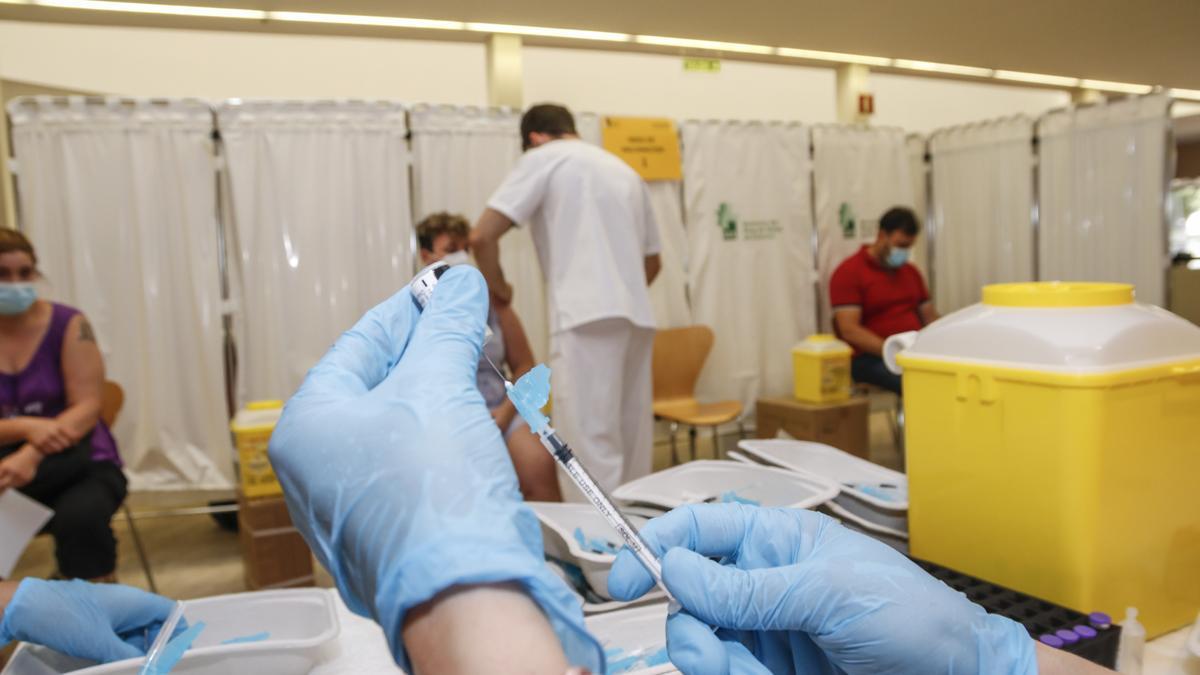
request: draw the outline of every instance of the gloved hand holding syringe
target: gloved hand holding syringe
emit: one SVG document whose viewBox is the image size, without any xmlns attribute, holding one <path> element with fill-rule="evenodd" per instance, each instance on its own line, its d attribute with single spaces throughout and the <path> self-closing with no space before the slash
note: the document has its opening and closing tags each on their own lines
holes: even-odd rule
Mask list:
<svg viewBox="0 0 1200 675">
<path fill-rule="evenodd" d="M 596 482 L 571 449 L 558 435 L 540 409 L 548 402 L 550 387 L 550 369 L 543 364 L 536 366 L 514 384 L 488 359 L 489 363 L 504 380 L 508 396 L 531 429 L 579 489 L 605 518 L 659 586 L 666 594 L 673 612 L 679 607 L 663 582 L 660 562 L 626 517 L 616 508 L 611 499 Z M 435 262 L 419 272 L 409 286 L 415 302 L 423 310 L 432 297 L 438 280 L 450 268 L 445 262 Z"/>
</svg>

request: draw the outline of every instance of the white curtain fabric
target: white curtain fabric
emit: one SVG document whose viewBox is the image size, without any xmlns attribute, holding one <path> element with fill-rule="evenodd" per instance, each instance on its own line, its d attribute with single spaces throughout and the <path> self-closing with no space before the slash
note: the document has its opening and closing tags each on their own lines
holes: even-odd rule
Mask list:
<svg viewBox="0 0 1200 675">
<path fill-rule="evenodd" d="M 832 125 L 821 125 L 812 128 L 813 162 L 815 208 L 819 247 L 818 261 L 821 286 L 821 322 L 824 330 L 830 330 L 832 325 L 828 288 L 829 278 L 840 263 L 877 236 L 879 218 L 893 206 L 914 207 L 914 199 L 910 157 L 904 132 L 897 128 L 874 128 Z"/>
<path fill-rule="evenodd" d="M 1074 108 L 1047 114 L 1038 122 L 1040 223 L 1038 235 L 1039 275 L 1042 280 L 1116 281 L 1135 284 L 1138 300 L 1162 306 L 1165 300 L 1164 280 L 1167 267 L 1164 210 L 1168 170 L 1169 99 L 1163 95 L 1152 95 L 1099 105 Z"/>
<path fill-rule="evenodd" d="M 356 322 L 364 312 L 400 289 L 414 274 L 409 186 L 406 111 L 400 104 L 384 102 L 263 102 L 229 102 L 218 109 L 218 121 L 225 147 L 233 229 L 241 300 L 239 319 L 239 391 L 243 400 L 288 398 L 337 337 Z"/>
<path fill-rule="evenodd" d="M 680 181 L 651 181 L 647 183 L 653 210 L 660 234 L 662 270 L 650 288 L 650 295 L 658 329 L 666 329 L 691 325 L 693 321 L 687 293 L 687 236 L 684 226 L 682 208 L 682 186 Z M 576 126 L 581 139 L 599 146 L 603 145 L 600 116 L 590 113 L 577 114 Z"/>
<path fill-rule="evenodd" d="M 909 134 L 906 138 L 906 145 L 908 154 L 912 187 L 913 209 L 922 228 L 922 232 L 913 247 L 912 262 L 922 273 L 929 283 L 929 253 L 934 234 L 925 230 L 926 218 L 928 208 L 927 197 L 928 166 L 926 162 L 927 140 L 922 134 Z"/>
<path fill-rule="evenodd" d="M 930 137 L 933 189 L 933 211 L 937 237 L 933 297 L 940 313 L 945 314 L 981 301 L 981 286 L 992 283 L 1030 281 L 1034 279 L 1033 222 L 1033 121 L 1024 115 L 939 130 Z"/>
<path fill-rule="evenodd" d="M 29 99 L 10 105 L 15 155 L 19 163 L 21 226 L 37 248 L 41 267 L 53 288 L 52 298 L 83 310 L 94 327 L 105 361 L 107 377 L 123 386 L 127 398 L 114 430 L 133 489 L 228 488 L 233 484 L 233 466 L 224 387 L 215 171 L 211 141 L 212 115 L 207 104 L 192 101 L 150 102 Z"/>
<path fill-rule="evenodd" d="M 787 395 L 792 384 L 791 347 L 815 330 L 814 291 L 815 274 L 811 244 L 813 232 L 810 197 L 809 131 L 799 124 L 688 121 L 683 126 L 685 209 L 689 248 L 688 276 L 694 322 L 711 327 L 717 337 L 696 391 L 701 400 L 740 400 L 750 415 L 759 395 Z"/>
<path fill-rule="evenodd" d="M 417 222 L 429 214 L 441 211 L 461 214 L 474 224 L 491 196 L 521 155 L 519 129 L 520 113 L 506 109 L 419 105 L 411 112 L 415 217 Z M 527 333 L 536 359 L 543 361 L 548 358 L 548 315 L 543 277 L 529 229 L 523 225 L 505 235 L 501 243 L 501 263 L 507 279 L 514 289 L 513 306 Z"/>
</svg>

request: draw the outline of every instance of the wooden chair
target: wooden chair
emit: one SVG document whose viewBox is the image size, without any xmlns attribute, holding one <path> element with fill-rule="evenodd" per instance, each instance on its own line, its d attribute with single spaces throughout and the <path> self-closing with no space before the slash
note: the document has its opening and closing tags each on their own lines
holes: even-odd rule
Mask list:
<svg viewBox="0 0 1200 675">
<path fill-rule="evenodd" d="M 120 385 L 112 381 L 106 381 L 103 386 L 101 405 L 101 420 L 111 429 L 117 418 L 124 404 L 124 392 Z M 151 567 L 140 536 L 136 528 L 127 500 L 121 504 L 121 508 L 132 536 L 139 559 L 147 579 L 149 588 L 152 592 L 157 593 L 157 587 L 152 572 Z"/>
<path fill-rule="evenodd" d="M 718 425 L 738 420 L 739 438 L 745 437 L 741 419 L 743 407 L 739 401 L 723 401 L 703 404 L 695 398 L 695 385 L 713 345 L 715 335 L 708 326 L 698 325 L 658 331 L 655 336 L 653 351 L 653 409 L 655 418 L 670 422 L 670 440 L 673 465 L 679 463 L 676 442 L 676 433 L 680 424 L 689 425 L 690 459 L 696 459 L 696 427 L 709 426 L 713 429 L 714 454 L 719 456 Z"/>
</svg>

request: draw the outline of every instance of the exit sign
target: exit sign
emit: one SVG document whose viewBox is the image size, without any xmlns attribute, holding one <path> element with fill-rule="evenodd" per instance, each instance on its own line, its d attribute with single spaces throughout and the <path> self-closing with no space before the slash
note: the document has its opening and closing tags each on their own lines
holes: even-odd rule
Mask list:
<svg viewBox="0 0 1200 675">
<path fill-rule="evenodd" d="M 683 60 L 683 68 L 685 72 L 697 72 L 718 73 L 721 69 L 721 59 L 685 57 Z"/>
</svg>

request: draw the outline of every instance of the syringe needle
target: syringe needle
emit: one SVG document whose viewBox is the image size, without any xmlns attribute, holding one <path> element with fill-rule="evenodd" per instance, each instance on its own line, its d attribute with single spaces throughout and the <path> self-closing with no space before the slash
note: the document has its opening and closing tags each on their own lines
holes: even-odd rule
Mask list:
<svg viewBox="0 0 1200 675">
<path fill-rule="evenodd" d="M 500 370 L 494 363 L 484 351 L 483 355 L 489 365 L 491 366 L 498 376 L 500 376 L 503 381 L 510 386 L 512 385 Z"/>
</svg>

